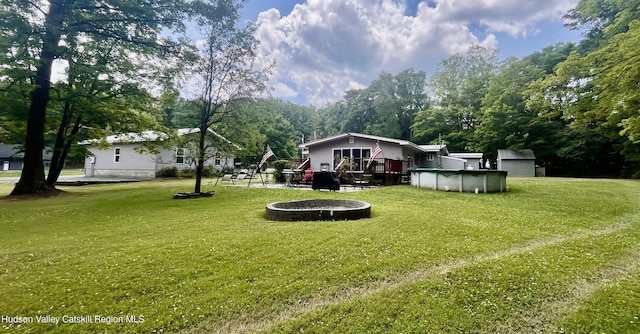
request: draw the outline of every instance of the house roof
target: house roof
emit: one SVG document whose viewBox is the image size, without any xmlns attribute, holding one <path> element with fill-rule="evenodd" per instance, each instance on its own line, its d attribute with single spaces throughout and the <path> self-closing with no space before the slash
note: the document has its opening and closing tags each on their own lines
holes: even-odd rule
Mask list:
<svg viewBox="0 0 640 334">
<path fill-rule="evenodd" d="M 211 129 L 207 129 L 209 133 L 218 138 L 229 144 L 234 146 L 237 150 L 241 150 L 242 148 L 229 140 L 215 131 Z M 183 135 L 191 134 L 200 132 L 200 128 L 182 128 L 177 130 L 178 135 L 182 136 Z"/>
<path fill-rule="evenodd" d="M 305 148 L 316 145 L 350 137 L 355 137 L 377 141 L 392 143 L 396 144 L 400 146 L 406 146 L 411 148 L 417 151 L 424 152 L 424 149 L 420 146 L 406 140 L 395 139 L 386 137 L 377 136 L 358 133 L 344 133 L 339 135 L 338 135 L 321 139 L 316 141 L 300 144 L 298 148 Z"/>
<path fill-rule="evenodd" d="M 484 154 L 483 153 L 463 152 L 459 152 L 457 153 L 450 153 L 449 156 L 458 158 L 467 159 L 482 159 Z"/>
<path fill-rule="evenodd" d="M 15 144 L 8 144 L 0 143 L 0 158 L 5 159 L 16 159 L 20 160 L 24 158 L 24 152 L 21 145 Z M 52 157 L 51 148 L 44 148 L 43 151 L 43 160 L 51 160 Z"/>
<path fill-rule="evenodd" d="M 530 149 L 515 150 L 499 149 L 498 152 L 497 158 L 501 160 L 535 160 L 536 158 L 532 150 Z"/>
<path fill-rule="evenodd" d="M 154 131 L 142 131 L 144 132 L 137 133 L 133 132 L 122 134 L 111 135 L 106 137 L 105 141 L 110 144 L 125 143 L 136 143 L 148 141 L 152 141 L 163 140 L 169 137 L 166 134 Z M 99 141 L 100 140 L 94 139 L 82 141 L 78 144 L 85 145 L 90 145 Z"/>
<path fill-rule="evenodd" d="M 420 148 L 425 152 L 436 152 L 443 151 L 444 153 L 444 155 L 449 155 L 448 148 L 447 150 L 446 145 L 442 144 L 443 145 L 419 145 Z"/>
<path fill-rule="evenodd" d="M 105 138 L 106 142 L 110 144 L 127 143 L 140 143 L 140 142 L 164 140 L 169 137 L 166 133 L 154 131 L 145 131 L 138 133 L 133 132 L 122 134 L 110 135 Z M 201 132 L 199 128 L 182 128 L 176 130 L 177 134 L 180 136 Z M 240 151 L 241 148 L 213 130 L 208 128 L 208 132 L 215 136 L 232 145 Z M 81 145 L 90 145 L 99 141 L 100 140 L 95 139 L 87 140 L 78 143 Z"/>
<path fill-rule="evenodd" d="M 19 147 L 18 145 L 6 144 L 0 143 L 0 158 L 4 158 L 21 157 Z"/>
</svg>

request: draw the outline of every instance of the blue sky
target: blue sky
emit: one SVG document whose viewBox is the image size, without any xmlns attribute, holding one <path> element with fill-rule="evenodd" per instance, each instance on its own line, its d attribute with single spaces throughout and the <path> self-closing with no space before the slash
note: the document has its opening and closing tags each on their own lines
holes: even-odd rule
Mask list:
<svg viewBox="0 0 640 334">
<path fill-rule="evenodd" d="M 417 70 L 426 70 L 428 77 L 432 74 L 440 61 L 457 53 L 464 53 L 471 44 L 479 44 L 499 50 L 502 58 L 512 56 L 523 57 L 559 42 L 576 42 L 581 38 L 579 33 L 563 27 L 562 16 L 577 4 L 578 0 L 321 0 L 295 1 L 291 0 L 250 0 L 243 10 L 243 19 L 259 23 L 260 27 L 256 34 L 261 43 L 258 59 L 265 64 L 275 59 L 277 65 L 271 78 L 274 96 L 299 103 L 320 106 L 339 100 L 347 89 L 365 88 L 383 71 L 396 73 L 411 67 Z"/>
</svg>

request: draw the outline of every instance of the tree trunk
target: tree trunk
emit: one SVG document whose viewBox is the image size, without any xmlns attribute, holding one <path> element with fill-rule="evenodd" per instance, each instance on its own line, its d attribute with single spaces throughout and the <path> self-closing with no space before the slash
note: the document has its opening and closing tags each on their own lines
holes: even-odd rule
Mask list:
<svg viewBox="0 0 640 334">
<path fill-rule="evenodd" d="M 203 172 L 206 152 L 205 153 L 206 147 L 205 143 L 207 132 L 206 127 L 203 131 L 202 126 L 199 135 L 199 143 L 198 156 L 196 168 L 196 180 L 194 190 L 195 193 L 200 193 L 201 191 L 202 176 Z"/>
<path fill-rule="evenodd" d="M 67 11 L 61 3 L 51 2 L 49 12 L 46 16 L 46 31 L 40 56 L 39 63 L 36 68 L 35 87 L 31 95 L 31 102 L 27 119 L 27 125 L 25 142 L 24 163 L 20 179 L 14 188 L 10 196 L 35 193 L 55 190 L 55 188 L 45 183 L 43 156 L 44 144 L 44 137 L 47 105 L 50 99 L 50 81 L 53 62 L 56 56 L 62 33 L 62 25 Z"/>
<path fill-rule="evenodd" d="M 197 162 L 196 171 L 196 180 L 194 189 L 194 193 L 199 193 L 201 192 L 202 174 L 203 174 L 204 162 L 202 157 L 200 157 Z"/>
<path fill-rule="evenodd" d="M 81 117 L 77 117 L 69 134 L 65 133 L 69 124 L 69 120 L 66 114 L 61 123 L 61 127 L 59 128 L 50 166 L 46 181 L 48 186 L 54 187 L 60 175 L 69 152 L 79 130 L 82 119 Z"/>
</svg>

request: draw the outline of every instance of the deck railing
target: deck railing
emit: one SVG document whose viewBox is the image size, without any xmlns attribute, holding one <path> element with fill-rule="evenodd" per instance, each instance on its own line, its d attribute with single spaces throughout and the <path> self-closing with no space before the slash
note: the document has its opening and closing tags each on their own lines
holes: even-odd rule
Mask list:
<svg viewBox="0 0 640 334">
<path fill-rule="evenodd" d="M 408 174 L 408 169 L 413 166 L 413 160 L 401 160 L 382 158 L 378 158 L 374 160 L 377 163 L 373 171 L 374 174 L 399 174 L 404 175 Z"/>
</svg>

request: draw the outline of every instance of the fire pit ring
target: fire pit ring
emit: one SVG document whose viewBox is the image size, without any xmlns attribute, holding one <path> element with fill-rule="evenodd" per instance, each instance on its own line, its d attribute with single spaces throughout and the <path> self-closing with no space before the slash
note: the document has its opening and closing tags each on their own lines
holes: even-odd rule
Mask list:
<svg viewBox="0 0 640 334">
<path fill-rule="evenodd" d="M 308 200 L 303 200 L 271 203 L 266 206 L 266 218 L 275 221 L 325 221 L 348 220 L 353 220 L 365 218 L 369 218 L 371 213 L 371 205 L 366 202 L 351 200 L 321 199 L 312 199 Z"/>
</svg>

